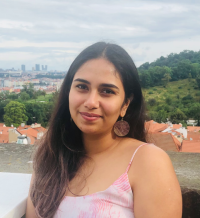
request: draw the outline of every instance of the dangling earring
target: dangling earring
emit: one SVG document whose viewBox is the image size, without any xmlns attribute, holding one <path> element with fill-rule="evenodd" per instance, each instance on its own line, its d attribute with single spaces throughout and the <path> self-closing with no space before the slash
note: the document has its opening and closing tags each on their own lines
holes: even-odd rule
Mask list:
<svg viewBox="0 0 200 218">
<path fill-rule="evenodd" d="M 114 131 L 117 136 L 125 136 L 129 133 L 130 129 L 130 127 L 128 123 L 129 122 L 124 121 L 123 118 L 123 116 L 121 120 L 116 122 L 114 125 Z"/>
</svg>

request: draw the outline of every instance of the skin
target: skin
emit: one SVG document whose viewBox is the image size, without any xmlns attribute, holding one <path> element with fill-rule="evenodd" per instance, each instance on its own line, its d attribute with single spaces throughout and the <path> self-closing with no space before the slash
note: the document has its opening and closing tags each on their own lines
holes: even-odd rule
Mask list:
<svg viewBox="0 0 200 218">
<path fill-rule="evenodd" d="M 130 99 L 124 104 L 125 93 L 121 79 L 113 64 L 103 58 L 91 60 L 82 65 L 75 75 L 72 84 L 69 96 L 70 113 L 73 121 L 81 130 L 83 134 L 83 142 L 89 158 L 82 166 L 73 180 L 69 183 L 69 188 L 66 192 L 66 196 L 88 195 L 105 190 L 124 173 L 133 154 L 137 147 L 144 143 L 137 140 L 124 137 L 117 137 L 113 131 L 113 126 L 119 116 L 123 117 L 125 114 L 130 102 Z M 162 150 L 154 145 L 148 144 L 140 148 L 134 158 L 128 173 L 129 181 L 134 194 L 134 214 L 136 218 L 181 218 L 182 214 L 182 201 L 180 187 L 171 162 L 167 154 Z M 95 113 L 102 116 L 94 121 L 86 121 L 81 114 L 81 112 Z M 34 208 L 30 198 L 28 196 L 27 209 L 27 218 L 35 218 Z M 118 88 L 108 87 L 101 84 L 112 84 Z"/>
</svg>

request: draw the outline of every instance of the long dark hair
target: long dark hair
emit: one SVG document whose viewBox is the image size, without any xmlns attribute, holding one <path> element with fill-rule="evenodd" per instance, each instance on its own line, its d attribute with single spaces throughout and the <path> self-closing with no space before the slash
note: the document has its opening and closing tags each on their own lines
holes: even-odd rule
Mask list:
<svg viewBox="0 0 200 218">
<path fill-rule="evenodd" d="M 91 59 L 104 58 L 112 63 L 121 77 L 125 92 L 125 102 L 132 97 L 134 97 L 127 110 L 124 120 L 128 121 L 130 127 L 130 131 L 127 137 L 134 138 L 142 141 L 146 141 L 144 125 L 145 119 L 144 106 L 142 92 L 136 67 L 133 61 L 126 51 L 118 45 L 102 42 L 98 42 L 88 47 L 80 53 L 71 65 L 62 85 L 57 104 L 51 118 L 48 130 L 43 140 L 38 147 L 34 159 L 33 165 L 35 176 L 31 190 L 31 198 L 39 217 L 52 218 L 59 206 L 66 192 L 69 183 L 72 179 L 85 159 L 86 155 L 83 144 L 81 131 L 78 128 L 70 119 L 71 118 L 69 108 L 69 93 L 74 76 L 78 69 L 86 62 Z"/>
</svg>

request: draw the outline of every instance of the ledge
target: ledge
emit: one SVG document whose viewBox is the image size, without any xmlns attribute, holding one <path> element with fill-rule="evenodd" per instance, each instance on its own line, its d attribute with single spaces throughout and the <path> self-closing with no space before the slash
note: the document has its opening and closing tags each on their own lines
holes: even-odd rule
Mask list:
<svg viewBox="0 0 200 218">
<path fill-rule="evenodd" d="M 196 218 L 200 217 L 200 153 L 193 153 L 167 152 L 171 159 L 181 188 L 183 200 L 183 214 L 182 218 Z"/>
<path fill-rule="evenodd" d="M 181 187 L 183 199 L 183 214 L 182 218 L 200 218 L 200 153 L 191 153 L 173 152 L 167 151 L 168 154 L 171 160 L 175 170 L 179 183 Z M 26 173 L 32 173 L 32 164 L 28 161 L 32 161 L 32 156 L 34 149 L 34 145 L 25 145 L 15 144 L 0 144 L 0 172 Z"/>
</svg>

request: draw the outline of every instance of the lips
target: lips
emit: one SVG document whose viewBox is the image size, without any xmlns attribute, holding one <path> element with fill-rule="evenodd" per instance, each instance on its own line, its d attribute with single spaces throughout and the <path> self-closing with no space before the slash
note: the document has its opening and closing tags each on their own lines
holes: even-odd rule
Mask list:
<svg viewBox="0 0 200 218">
<path fill-rule="evenodd" d="M 88 117 L 101 117 L 101 116 L 97 114 L 84 112 L 80 112 L 80 114 Z"/>
</svg>

